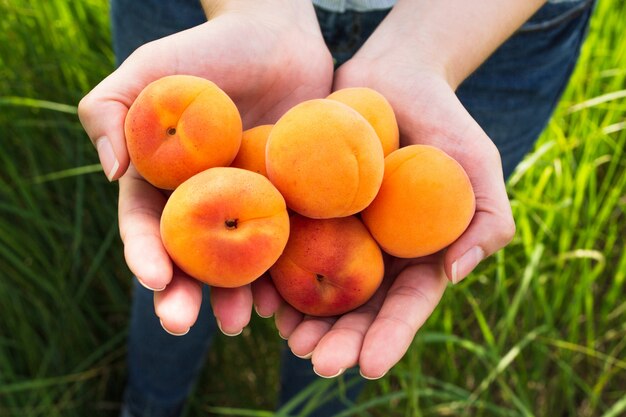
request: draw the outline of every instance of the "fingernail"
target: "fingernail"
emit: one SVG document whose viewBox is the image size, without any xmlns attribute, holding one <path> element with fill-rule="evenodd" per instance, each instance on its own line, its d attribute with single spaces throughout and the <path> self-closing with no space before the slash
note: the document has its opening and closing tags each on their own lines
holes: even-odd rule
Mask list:
<svg viewBox="0 0 626 417">
<path fill-rule="evenodd" d="M 95 145 L 103 170 L 109 181 L 112 181 L 119 168 L 119 163 L 114 153 L 112 145 L 108 137 L 104 136 L 96 139 Z"/>
<path fill-rule="evenodd" d="M 243 328 L 238 331 L 239 332 L 232 333 L 228 333 L 223 330 L 220 320 L 216 318 L 216 321 L 219 329 L 223 334 L 227 336 L 232 337 L 240 335 L 243 331 Z"/>
<path fill-rule="evenodd" d="M 166 288 L 165 286 L 161 288 L 153 288 L 144 283 L 142 280 L 137 277 L 137 281 L 145 288 L 149 290 L 157 292 L 162 291 Z"/>
<path fill-rule="evenodd" d="M 386 371 L 382 374 L 380 376 L 374 377 L 367 376 L 363 374 L 361 370 L 359 370 L 360 375 L 365 379 L 370 380 L 376 380 L 380 379 L 386 375 L 387 373 L 387 371 Z"/>
<path fill-rule="evenodd" d="M 344 368 L 339 369 L 339 371 L 334 375 L 329 376 L 320 374 L 315 368 L 316 367 L 313 367 L 313 371 L 320 377 L 328 379 L 334 378 L 339 376 L 344 373 L 346 369 Z"/>
<path fill-rule="evenodd" d="M 282 335 L 280 331 L 278 331 L 278 334 L 280 338 L 284 340 L 288 340 L 288 338 Z"/>
<path fill-rule="evenodd" d="M 187 334 L 189 332 L 190 328 L 187 328 L 187 330 L 181 333 L 176 333 L 169 330 L 164 326 L 162 319 L 159 318 L 160 323 L 163 329 L 169 334 L 175 336 L 183 336 Z"/>
<path fill-rule="evenodd" d="M 297 357 L 301 359 L 309 359 L 311 358 L 313 353 L 312 351 L 307 354 L 303 355 L 299 355 L 292 351 L 293 354 Z"/>
<path fill-rule="evenodd" d="M 259 317 L 264 318 L 269 318 L 273 316 L 273 313 L 268 315 L 265 315 L 261 314 L 257 308 L 257 306 L 254 306 L 255 311 Z"/>
<path fill-rule="evenodd" d="M 451 280 L 453 284 L 457 284 L 459 282 L 472 272 L 472 270 L 485 258 L 485 254 L 481 247 L 475 246 L 470 249 L 453 263 L 451 269 Z"/>
</svg>

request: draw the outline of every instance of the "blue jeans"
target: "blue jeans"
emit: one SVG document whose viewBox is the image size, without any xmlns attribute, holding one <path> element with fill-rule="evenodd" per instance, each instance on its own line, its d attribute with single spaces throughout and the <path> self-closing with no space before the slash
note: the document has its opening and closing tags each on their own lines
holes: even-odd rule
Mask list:
<svg viewBox="0 0 626 417">
<path fill-rule="evenodd" d="M 509 176 L 519 162 L 531 148 L 547 123 L 568 81 L 577 60 L 593 6 L 594 0 L 579 0 L 545 5 L 457 89 L 457 96 L 498 147 L 502 158 L 505 177 Z M 197 322 L 184 337 L 173 337 L 163 331 L 154 313 L 152 293 L 139 285 L 135 279 L 128 345 L 128 381 L 125 393 L 125 415 L 158 417 L 175 416 L 179 414 L 201 368 L 217 328 L 208 300 L 208 287 L 204 288 L 204 302 Z M 206 22 L 198 0 L 111 0 L 114 47 L 118 64 L 141 44 Z M 324 38 L 338 65 L 351 57 L 386 15 L 387 11 L 335 13 L 317 9 L 317 15 Z M 309 361 L 299 359 L 283 348 L 281 375 L 282 381 L 279 403 L 283 404 L 317 378 L 312 371 Z M 331 401 L 311 415 L 329 417 L 343 409 L 342 401 Z M 354 400 L 363 386 L 361 382 L 347 393 Z"/>
</svg>

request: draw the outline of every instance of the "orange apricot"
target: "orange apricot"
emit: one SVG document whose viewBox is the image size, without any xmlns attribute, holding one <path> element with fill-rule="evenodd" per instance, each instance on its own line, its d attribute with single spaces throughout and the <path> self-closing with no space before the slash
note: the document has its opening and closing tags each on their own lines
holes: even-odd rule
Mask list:
<svg viewBox="0 0 626 417">
<path fill-rule="evenodd" d="M 257 126 L 246 130 L 243 133 L 240 149 L 230 166 L 254 171 L 267 177 L 265 158 L 265 150 L 267 141 L 273 125 L 271 124 Z"/>
<path fill-rule="evenodd" d="M 374 198 L 381 184 L 384 168 L 384 157 L 381 144 L 372 126 L 356 111 L 343 103 L 326 99 L 313 99 L 301 103 L 288 110 L 275 124 L 269 136 L 266 148 L 266 165 L 268 177 L 284 196 L 289 208 L 303 215 L 313 218 L 328 218 L 352 215 L 364 209 Z"/>
<path fill-rule="evenodd" d="M 374 201 L 361 213 L 362 219 L 383 250 L 392 255 L 404 258 L 420 257 L 435 253 L 451 244 L 465 231 L 473 217 L 475 210 L 475 198 L 471 183 L 466 173 L 459 163 L 440 149 L 425 145 L 412 145 L 401 148 L 387 156 L 385 160 L 385 173 L 382 185 Z"/>
<path fill-rule="evenodd" d="M 296 309 L 306 314 L 317 316 L 330 316 L 342 314 L 358 307 L 368 301 L 381 284 L 384 273 L 382 252 L 377 244 L 361 221 L 355 216 L 327 219 L 311 219 L 294 213 L 290 219 L 290 237 L 283 253 L 276 263 L 270 269 L 270 274 L 276 288 L 283 298 Z"/>
<path fill-rule="evenodd" d="M 125 132 L 128 151 L 131 161 L 141 175 L 156 187 L 164 189 L 174 189 L 181 183 L 195 174 L 212 167 L 229 165 L 235 157 L 239 149 L 242 133 L 242 122 L 238 109 L 228 95 L 212 82 L 203 78 L 187 75 L 174 75 L 164 77 L 151 83 L 142 90 L 129 109 L 125 121 Z"/>
<path fill-rule="evenodd" d="M 289 234 L 289 218 L 284 199 L 266 177 L 254 172 L 232 167 L 214 167 L 197 174 L 181 184 L 169 197 L 162 214 L 160 227 L 162 240 L 165 248 L 176 265 L 189 275 L 212 286 L 223 287 L 238 287 L 249 283 L 262 275 L 278 258 L 286 245 Z"/>
<path fill-rule="evenodd" d="M 329 95 L 327 98 L 341 102 L 351 107 L 361 114 L 372 126 L 376 132 L 381 142 L 385 156 L 399 148 L 399 130 L 394 111 L 391 105 L 384 96 L 375 90 L 365 87 L 352 87 L 338 90 Z"/>
</svg>

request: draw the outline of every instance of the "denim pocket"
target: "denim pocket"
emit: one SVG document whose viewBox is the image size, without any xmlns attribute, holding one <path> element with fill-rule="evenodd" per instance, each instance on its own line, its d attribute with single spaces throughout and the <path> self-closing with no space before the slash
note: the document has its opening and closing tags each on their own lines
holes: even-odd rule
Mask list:
<svg viewBox="0 0 626 417">
<path fill-rule="evenodd" d="M 517 32 L 530 32 L 550 29 L 567 22 L 581 15 L 588 8 L 592 7 L 595 0 L 573 0 L 569 1 L 548 2 L 535 13 Z"/>
</svg>

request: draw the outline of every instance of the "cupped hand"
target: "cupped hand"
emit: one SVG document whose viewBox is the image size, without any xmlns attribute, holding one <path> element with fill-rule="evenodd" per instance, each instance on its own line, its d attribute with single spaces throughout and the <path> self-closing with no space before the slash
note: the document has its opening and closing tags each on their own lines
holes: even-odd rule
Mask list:
<svg viewBox="0 0 626 417">
<path fill-rule="evenodd" d="M 151 82 L 167 75 L 186 74 L 204 77 L 214 82 L 232 98 L 240 111 L 245 128 L 274 121 L 290 107 L 306 99 L 323 97 L 330 93 L 332 82 L 332 59 L 324 43 L 311 3 L 305 0 L 270 0 L 239 6 L 234 1 L 220 10 L 213 10 L 207 23 L 146 44 L 135 51 L 122 65 L 87 94 L 79 104 L 79 116 L 85 130 L 97 149 L 105 173 L 110 180 L 119 179 L 119 224 L 127 265 L 144 286 L 155 291 L 155 310 L 166 330 L 174 334 L 184 334 L 196 320 L 202 299 L 200 285 L 173 265 L 161 242 L 159 231 L 160 216 L 168 195 L 144 180 L 130 164 L 124 136 L 124 121 L 128 109 L 142 89 Z M 238 334 L 249 321 L 252 304 L 252 293 L 250 285 L 235 289 L 213 288 L 211 298 L 214 312 L 221 329 L 226 334 Z M 277 302 L 273 291 L 263 291 L 262 286 L 259 295 L 262 304 L 266 292 L 267 305 Z"/>
<path fill-rule="evenodd" d="M 470 178 L 476 196 L 476 212 L 467 230 L 445 250 L 428 257 L 412 259 L 386 258 L 386 271 L 382 286 L 370 301 L 361 307 L 340 317 L 324 318 L 305 317 L 284 303 L 278 311 L 276 321 L 280 334 L 287 339 L 292 351 L 298 356 L 311 358 L 315 371 L 322 376 L 334 376 L 357 364 L 365 378 L 379 378 L 402 358 L 417 332 L 438 304 L 449 282 L 457 283 L 469 274 L 481 260 L 508 244 L 514 235 L 515 227 L 505 186 L 499 153 L 493 143 L 460 103 L 444 74 L 433 68 L 422 67 L 411 61 L 377 55 L 373 60 L 364 53 L 357 55 L 337 70 L 334 83 L 335 90 L 347 87 L 362 86 L 370 87 L 382 93 L 392 104 L 400 127 L 401 146 L 413 144 L 429 144 L 444 150 L 462 165 Z"/>
</svg>

